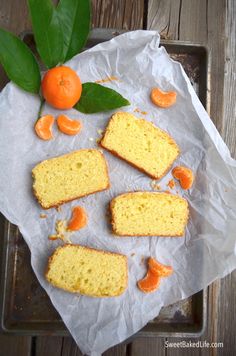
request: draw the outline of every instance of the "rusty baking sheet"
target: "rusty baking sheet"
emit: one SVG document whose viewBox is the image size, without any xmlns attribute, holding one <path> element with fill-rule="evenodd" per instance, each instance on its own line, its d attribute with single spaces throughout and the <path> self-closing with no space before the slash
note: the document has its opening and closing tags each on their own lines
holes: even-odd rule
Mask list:
<svg viewBox="0 0 236 356">
<path fill-rule="evenodd" d="M 3 216 L 0 216 L 0 231 L 3 242 L 0 247 L 2 256 L 1 287 L 0 291 L 1 295 L 1 326 L 4 333 L 11 333 L 37 335 L 67 335 L 69 334 L 64 324 L 59 315 L 51 303 L 50 299 L 37 280 L 32 270 L 30 262 L 30 253 L 28 247 L 21 236 L 17 227 L 8 222 Z M 203 333 L 206 323 L 206 291 L 201 291 L 191 297 L 169 306 L 162 308 L 160 313 L 155 319 L 150 322 L 139 332 L 134 336 L 151 337 L 164 336 L 179 337 L 198 336 Z M 183 66 L 203 105 L 207 107 L 209 103 L 208 96 L 209 91 L 207 82 L 209 73 L 207 50 L 203 47 L 198 45 L 179 42 L 167 41 L 160 42 L 166 49 L 173 59 L 180 62 Z M 97 29 L 92 31 L 92 33 L 88 44 L 88 48 L 100 42 L 108 40 L 122 32 L 115 30 Z M 35 46 L 32 34 L 26 31 L 23 35 L 24 41 L 35 51 Z"/>
</svg>

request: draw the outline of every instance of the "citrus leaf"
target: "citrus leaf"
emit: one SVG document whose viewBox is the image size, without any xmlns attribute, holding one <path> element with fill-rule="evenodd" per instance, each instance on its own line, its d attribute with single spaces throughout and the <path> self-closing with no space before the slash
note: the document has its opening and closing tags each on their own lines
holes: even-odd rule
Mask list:
<svg viewBox="0 0 236 356">
<path fill-rule="evenodd" d="M 68 60 L 80 52 L 86 43 L 90 28 L 90 0 L 60 0 L 60 1 L 57 7 L 57 12 L 60 19 L 63 30 L 64 49 L 63 51 L 64 61 Z"/>
<path fill-rule="evenodd" d="M 81 112 L 86 113 L 95 113 L 112 110 L 124 106 L 130 105 L 129 101 L 123 97 L 119 93 L 112 89 L 108 88 L 96 83 L 90 82 L 82 84 L 82 94 L 80 99 L 75 106 L 75 110 L 76 109 Z"/>
<path fill-rule="evenodd" d="M 48 68 L 52 68 L 62 61 L 63 57 L 63 35 L 59 18 L 56 10 L 51 0 L 28 0 L 28 5 L 31 17 L 34 36 L 38 52 L 41 58 L 44 63 Z"/>
<path fill-rule="evenodd" d="M 22 88 L 28 92 L 35 93 L 39 93 L 40 84 L 41 80 L 39 67 L 37 62 L 34 56 L 30 50 L 19 38 L 7 31 L 0 29 L 0 61 L 9 79 Z"/>
</svg>

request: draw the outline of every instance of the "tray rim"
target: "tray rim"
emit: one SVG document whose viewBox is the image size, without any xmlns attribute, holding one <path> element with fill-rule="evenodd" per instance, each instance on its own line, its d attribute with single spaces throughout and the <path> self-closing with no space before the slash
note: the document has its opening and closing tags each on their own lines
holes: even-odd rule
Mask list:
<svg viewBox="0 0 236 356">
<path fill-rule="evenodd" d="M 5 302 L 6 294 L 6 288 L 8 272 L 7 266 L 9 261 L 9 239 L 11 226 L 18 227 L 11 223 L 4 217 L 4 230 L 1 261 L 2 269 L 1 267 L 0 294 L 0 314 L 1 318 L 0 329 L 1 327 L 0 334 L 25 335 L 38 336 L 36 335 L 65 336 L 71 335 L 62 321 L 63 329 L 54 331 L 49 329 L 45 330 L 40 329 L 34 330 L 22 330 L 9 328 L 5 325 L 4 320 L 6 301 Z M 202 303 L 201 324 L 200 322 L 199 327 L 196 332 L 188 331 L 175 331 L 171 332 L 159 331 L 145 331 L 146 326 L 124 342 L 127 343 L 138 337 L 146 337 L 150 338 L 157 337 L 199 337 L 205 332 L 207 321 L 207 298 L 208 294 L 207 288 L 194 294 L 202 293 Z M 208 113 L 210 108 L 210 75 L 211 71 L 210 64 L 210 54 L 208 48 L 200 43 L 195 43 L 190 41 L 164 40 L 160 39 L 160 46 L 176 46 L 176 48 L 183 49 L 182 53 L 186 53 L 186 49 L 191 50 L 197 49 L 203 51 L 205 58 L 205 65 L 204 72 L 206 80 L 205 81 L 206 88 L 204 102 L 203 104 Z M 95 41 L 104 42 L 119 35 L 130 31 L 114 29 L 96 28 L 90 31 L 89 39 Z M 32 31 L 25 30 L 18 36 L 22 39 L 27 35 L 32 34 Z"/>
</svg>

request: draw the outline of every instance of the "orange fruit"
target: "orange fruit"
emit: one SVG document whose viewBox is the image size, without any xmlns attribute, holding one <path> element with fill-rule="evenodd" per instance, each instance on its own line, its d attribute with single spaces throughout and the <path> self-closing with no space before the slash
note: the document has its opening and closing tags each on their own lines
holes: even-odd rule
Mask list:
<svg viewBox="0 0 236 356">
<path fill-rule="evenodd" d="M 87 225 L 87 216 L 85 211 L 84 208 L 80 207 L 81 206 L 77 206 L 73 208 L 72 213 L 72 217 L 68 225 L 67 229 L 73 231 L 78 230 L 82 228 Z"/>
<path fill-rule="evenodd" d="M 176 166 L 172 171 L 172 172 L 173 177 L 179 180 L 181 187 L 186 190 L 191 188 L 192 185 L 194 180 L 194 176 L 192 170 L 186 167 L 180 166 Z"/>
<path fill-rule="evenodd" d="M 151 257 L 148 260 L 148 264 L 149 268 L 153 274 L 155 274 L 161 277 L 165 277 L 170 276 L 173 272 L 173 268 L 170 266 L 169 266 L 162 264 L 155 259 Z"/>
<path fill-rule="evenodd" d="M 151 92 L 151 99 L 154 104 L 162 108 L 167 108 L 173 105 L 176 101 L 177 94 L 173 91 L 167 92 L 165 92 L 158 88 L 153 88 Z"/>
<path fill-rule="evenodd" d="M 45 115 L 38 119 L 35 125 L 35 131 L 39 138 L 40 138 L 43 140 L 49 140 L 53 138 L 52 129 L 53 124 L 55 120 L 53 116 L 51 115 Z"/>
<path fill-rule="evenodd" d="M 44 76 L 41 84 L 42 92 L 44 99 L 52 106 L 57 109 L 69 109 L 73 107 L 77 103 L 80 98 L 82 90 L 82 85 L 79 77 L 75 71 L 68 67 L 64 66 L 60 66 L 48 70 Z"/>
<path fill-rule="evenodd" d="M 82 127 L 82 126 L 81 122 L 77 120 L 73 120 L 68 117 L 69 116 L 63 115 L 59 115 L 57 118 L 57 124 L 60 131 L 68 135 L 75 135 L 79 133 Z"/>
<path fill-rule="evenodd" d="M 157 275 L 158 274 L 153 273 L 149 268 L 146 275 L 142 280 L 137 281 L 139 282 L 137 283 L 140 290 L 145 293 L 149 293 L 154 291 L 159 287 L 161 278 Z"/>
</svg>

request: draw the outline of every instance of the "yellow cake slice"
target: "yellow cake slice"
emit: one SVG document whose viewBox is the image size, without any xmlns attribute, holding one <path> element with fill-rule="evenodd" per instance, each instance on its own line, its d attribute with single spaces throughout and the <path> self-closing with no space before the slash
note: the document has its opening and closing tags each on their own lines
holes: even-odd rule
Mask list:
<svg viewBox="0 0 236 356">
<path fill-rule="evenodd" d="M 100 143 L 107 150 L 125 160 L 137 168 L 155 179 L 161 179 L 171 167 L 180 152 L 179 147 L 169 134 L 157 127 L 147 120 L 137 118 L 132 114 L 124 112 L 116 112 L 111 118 L 107 127 L 104 135 Z"/>
<path fill-rule="evenodd" d="M 33 189 L 34 193 L 42 207 L 45 209 L 58 206 L 63 203 L 100 191 L 107 189 L 109 186 L 109 180 L 106 162 L 104 156 L 99 150 L 93 149 L 82 149 L 62 156 L 46 160 L 36 165 L 32 171 L 32 175 L 34 180 L 33 185 Z"/>
<path fill-rule="evenodd" d="M 112 225 L 114 233 L 121 236 L 183 236 L 188 219 L 189 212 L 187 200 L 178 196 L 166 193 L 150 192 L 134 192 L 120 195 L 113 199 L 110 204 L 112 219 Z"/>
<path fill-rule="evenodd" d="M 98 250 L 78 245 L 66 245 L 57 248 L 49 259 L 46 274 L 46 280 L 56 287 L 61 288 L 67 291 L 95 297 L 109 297 L 121 295 L 127 287 L 128 276 L 127 259 L 125 255 Z"/>
</svg>

